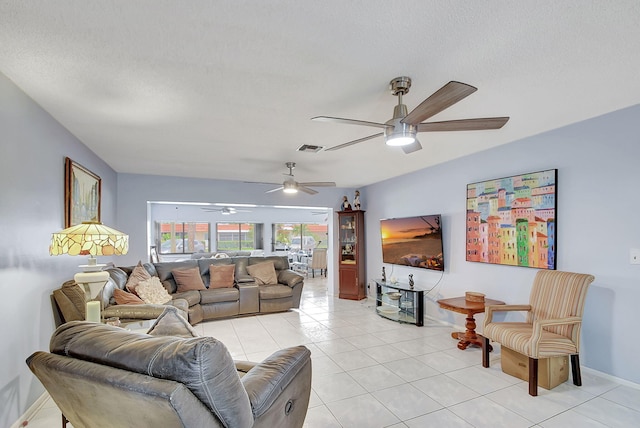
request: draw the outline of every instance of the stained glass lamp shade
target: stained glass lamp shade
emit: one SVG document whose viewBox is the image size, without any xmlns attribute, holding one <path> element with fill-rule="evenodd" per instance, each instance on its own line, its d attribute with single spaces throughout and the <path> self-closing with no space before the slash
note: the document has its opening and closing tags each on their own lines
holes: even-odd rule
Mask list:
<svg viewBox="0 0 640 428">
<path fill-rule="evenodd" d="M 101 255 L 109 256 L 116 255 L 125 255 L 128 251 L 128 235 L 97 222 L 84 222 L 78 225 L 70 227 L 59 232 L 53 233 L 49 250 L 51 255 L 67 254 L 72 255 L 89 255 L 88 264 L 79 266 L 84 270 L 73 277 L 76 282 L 90 288 L 90 294 L 93 299 L 109 277 L 108 272 L 101 271 L 106 265 L 97 264 L 96 256 Z"/>
</svg>

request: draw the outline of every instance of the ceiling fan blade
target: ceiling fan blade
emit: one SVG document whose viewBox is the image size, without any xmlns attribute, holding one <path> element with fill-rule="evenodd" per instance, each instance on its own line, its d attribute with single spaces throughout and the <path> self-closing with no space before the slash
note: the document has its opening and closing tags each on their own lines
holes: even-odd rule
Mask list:
<svg viewBox="0 0 640 428">
<path fill-rule="evenodd" d="M 298 183 L 298 190 L 312 195 L 318 193 L 316 190 L 306 187 L 300 183 Z"/>
<path fill-rule="evenodd" d="M 333 117 L 323 116 L 318 116 L 310 119 L 315 121 L 330 122 L 334 122 L 353 125 L 369 126 L 374 127 L 382 128 L 386 128 L 390 126 L 386 124 L 374 122 L 349 119 Z"/>
<path fill-rule="evenodd" d="M 297 183 L 300 185 L 310 187 L 335 187 L 337 183 L 333 182 L 303 182 L 301 183 Z"/>
<path fill-rule="evenodd" d="M 422 149 L 422 147 L 417 138 L 414 142 L 408 145 L 402 146 L 401 147 L 405 154 L 409 154 Z"/>
<path fill-rule="evenodd" d="M 413 125 L 417 125 L 430 117 L 442 111 L 463 99 L 477 90 L 475 87 L 456 81 L 451 81 L 445 85 L 425 100 L 408 114 L 401 122 Z"/>
<path fill-rule="evenodd" d="M 378 133 L 369 136 L 358 139 L 332 147 L 330 148 L 324 150 L 326 151 L 332 151 L 340 149 L 359 143 L 384 135 L 384 133 Z"/>
<path fill-rule="evenodd" d="M 249 181 L 245 181 L 242 183 L 253 184 L 262 184 L 267 185 L 278 186 L 282 185 L 282 183 L 270 182 L 259 182 Z"/>
<path fill-rule="evenodd" d="M 270 190 L 269 190 L 264 193 L 271 193 L 285 189 L 284 188 L 284 186 L 280 186 L 280 187 Z"/>
<path fill-rule="evenodd" d="M 494 117 L 492 118 L 482 118 L 466 119 L 446 121 L 421 123 L 417 125 L 418 132 L 429 132 L 452 131 L 488 130 L 493 129 L 499 129 L 505 125 L 509 119 L 509 117 Z"/>
</svg>

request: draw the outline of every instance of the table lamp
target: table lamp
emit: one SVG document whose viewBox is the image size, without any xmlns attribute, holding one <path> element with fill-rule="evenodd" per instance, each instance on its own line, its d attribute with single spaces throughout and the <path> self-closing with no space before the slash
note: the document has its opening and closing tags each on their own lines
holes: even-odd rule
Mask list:
<svg viewBox="0 0 640 428">
<path fill-rule="evenodd" d="M 106 265 L 98 264 L 95 256 L 102 255 L 108 256 L 115 255 L 125 255 L 128 251 L 128 235 L 97 222 L 84 222 L 78 225 L 70 227 L 54 234 L 53 232 L 49 251 L 51 255 L 67 254 L 72 255 L 89 255 L 87 264 L 78 266 L 84 270 L 73 275 L 75 282 L 83 286 L 89 298 L 93 299 L 97 296 L 109 277 L 109 273 L 102 270 Z"/>
</svg>

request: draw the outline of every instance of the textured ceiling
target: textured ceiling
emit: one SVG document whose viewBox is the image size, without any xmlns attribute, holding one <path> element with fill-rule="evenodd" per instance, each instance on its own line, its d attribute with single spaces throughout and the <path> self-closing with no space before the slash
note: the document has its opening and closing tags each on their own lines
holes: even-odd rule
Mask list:
<svg viewBox="0 0 640 428">
<path fill-rule="evenodd" d="M 286 160 L 299 163 L 295 171 L 297 181 L 335 181 L 341 188 L 365 185 L 639 103 L 640 99 L 640 3 L 636 0 L 599 1 L 577 0 L 523 2 L 470 1 L 225 1 L 3 0 L 0 4 L 0 70 L 117 172 L 276 182 L 282 181 Z M 474 85 L 480 90 L 430 120 L 441 120 L 506 115 L 512 118 L 502 130 L 418 134 L 424 150 L 406 156 L 399 148 L 386 147 L 381 137 L 334 152 L 304 153 L 295 151 L 302 143 L 328 147 L 378 132 L 375 128 L 312 122 L 311 116 L 326 115 L 384 122 L 391 117 L 396 100 L 387 89 L 390 79 L 406 74 L 414 83 L 404 101 L 409 110 L 451 79 Z"/>
</svg>

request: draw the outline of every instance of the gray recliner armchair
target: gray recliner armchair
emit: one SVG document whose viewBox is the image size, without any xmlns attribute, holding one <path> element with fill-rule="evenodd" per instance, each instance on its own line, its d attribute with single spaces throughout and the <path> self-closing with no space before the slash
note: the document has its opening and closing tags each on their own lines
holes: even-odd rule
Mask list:
<svg viewBox="0 0 640 428">
<path fill-rule="evenodd" d="M 276 352 L 260 363 L 234 363 L 227 349 L 222 343 L 211 337 L 183 338 L 168 336 L 160 337 L 126 331 L 117 327 L 80 321 L 74 321 L 63 325 L 54 332 L 50 344 L 51 353 L 37 351 L 26 360 L 29 367 L 43 384 L 64 415 L 77 428 L 156 427 L 302 427 L 306 415 L 311 387 L 311 368 L 310 351 L 304 346 L 292 347 Z"/>
</svg>

